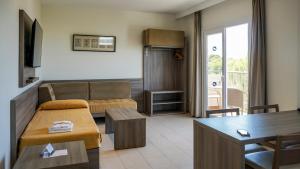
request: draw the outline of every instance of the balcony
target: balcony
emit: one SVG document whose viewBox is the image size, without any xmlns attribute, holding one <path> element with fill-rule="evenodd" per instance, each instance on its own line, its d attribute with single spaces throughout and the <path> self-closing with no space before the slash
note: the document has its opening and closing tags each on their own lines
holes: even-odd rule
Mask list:
<svg viewBox="0 0 300 169">
<path fill-rule="evenodd" d="M 248 72 L 234 71 L 227 71 L 227 91 L 227 108 L 240 108 L 241 113 L 247 113 L 248 109 Z M 224 98 L 222 87 L 222 73 L 221 69 L 220 71 L 209 71 L 208 74 L 208 109 L 222 109 L 223 107 L 223 96 Z"/>
</svg>

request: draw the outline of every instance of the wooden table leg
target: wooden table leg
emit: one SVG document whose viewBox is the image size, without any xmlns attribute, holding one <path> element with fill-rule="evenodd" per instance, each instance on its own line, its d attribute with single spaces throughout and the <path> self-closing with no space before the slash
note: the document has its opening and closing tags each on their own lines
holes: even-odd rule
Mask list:
<svg viewBox="0 0 300 169">
<path fill-rule="evenodd" d="M 225 137 L 220 133 L 214 130 L 201 125 L 194 121 L 194 169 L 245 169 L 244 145 L 240 144 L 229 138 Z"/>
</svg>

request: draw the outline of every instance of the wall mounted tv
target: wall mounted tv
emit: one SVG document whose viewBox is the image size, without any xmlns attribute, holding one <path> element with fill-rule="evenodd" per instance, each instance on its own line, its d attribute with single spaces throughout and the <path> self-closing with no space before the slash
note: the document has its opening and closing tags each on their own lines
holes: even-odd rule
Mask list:
<svg viewBox="0 0 300 169">
<path fill-rule="evenodd" d="M 40 25 L 36 19 L 35 20 L 32 26 L 31 43 L 31 47 L 30 54 L 29 54 L 26 62 L 27 66 L 35 68 L 41 66 L 42 47 L 43 31 Z"/>
</svg>

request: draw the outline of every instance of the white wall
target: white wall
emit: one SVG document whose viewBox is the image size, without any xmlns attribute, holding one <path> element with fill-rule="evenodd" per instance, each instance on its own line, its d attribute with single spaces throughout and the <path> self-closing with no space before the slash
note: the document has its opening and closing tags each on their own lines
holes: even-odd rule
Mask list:
<svg viewBox="0 0 300 169">
<path fill-rule="evenodd" d="M 142 40 L 142 31 L 147 28 L 178 29 L 176 23 L 175 16 L 162 14 L 109 10 L 103 9 L 99 6 L 95 7 L 89 6 L 48 6 L 43 6 L 44 37 L 43 70 L 43 77 L 48 80 L 71 79 L 105 79 L 128 78 L 142 78 L 142 67 L 143 63 L 142 58 L 143 53 Z M 72 42 L 72 34 L 76 33 L 82 34 L 115 35 L 117 38 L 117 48 L 115 53 L 93 52 L 74 52 L 71 50 Z"/>
<path fill-rule="evenodd" d="M 222 28 L 225 27 L 247 22 L 251 22 L 252 12 L 252 0 L 227 0 L 227 1 L 206 9 L 202 11 L 202 24 L 203 30 L 204 32 Z"/>
<path fill-rule="evenodd" d="M 267 12 L 267 42 L 268 76 L 268 83 L 269 103 L 277 103 L 280 105 L 280 109 L 283 110 L 296 109 L 298 105 L 298 95 L 300 87 L 298 80 L 300 76 L 299 65 L 299 39 L 298 41 L 299 33 L 299 28 L 298 28 L 300 19 L 299 15 L 300 7 L 300 0 L 266 0 Z"/>
<path fill-rule="evenodd" d="M 19 29 L 18 16 L 19 8 L 24 9 L 28 13 L 31 18 L 37 18 L 40 20 L 40 13 L 41 6 L 39 0 L 1 0 L 0 3 L 0 44 L 0 77 L 1 81 L 0 90 L 0 108 L 1 106 L 0 115 L 1 115 L 0 122 L 0 133 L 1 137 L 0 142 L 0 169 L 4 168 L 8 169 L 10 161 L 10 115 L 10 100 L 28 88 L 28 87 L 21 89 L 18 88 L 18 44 L 19 40 L 18 33 Z"/>
</svg>

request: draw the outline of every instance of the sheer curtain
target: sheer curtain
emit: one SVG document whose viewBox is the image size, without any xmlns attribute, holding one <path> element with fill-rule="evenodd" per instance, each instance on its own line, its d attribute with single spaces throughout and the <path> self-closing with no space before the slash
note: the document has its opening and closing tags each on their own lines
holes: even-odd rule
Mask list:
<svg viewBox="0 0 300 169">
<path fill-rule="evenodd" d="M 202 36 L 201 15 L 201 11 L 194 13 L 194 22 L 195 26 L 194 39 L 194 51 L 191 60 L 191 65 L 190 67 L 192 72 L 190 81 L 191 83 L 190 88 L 191 86 L 190 93 L 190 103 L 189 108 L 192 116 L 195 117 L 205 117 L 204 104 L 203 105 L 204 91 L 204 83 L 203 66 L 203 59 L 202 40 Z"/>
<path fill-rule="evenodd" d="M 253 5 L 252 28 L 251 46 L 250 61 L 250 65 L 249 88 L 249 106 L 253 106 L 266 105 L 268 104 L 267 95 L 267 69 L 266 46 L 266 30 L 265 7 L 265 0 L 252 0 Z"/>
</svg>

